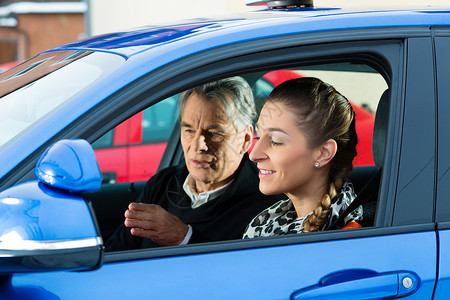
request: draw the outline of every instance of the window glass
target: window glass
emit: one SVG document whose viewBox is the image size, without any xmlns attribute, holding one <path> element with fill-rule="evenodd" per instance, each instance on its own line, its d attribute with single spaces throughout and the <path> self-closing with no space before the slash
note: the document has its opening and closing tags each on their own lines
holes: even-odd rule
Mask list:
<svg viewBox="0 0 450 300">
<path fill-rule="evenodd" d="M 114 130 L 111 130 L 108 132 L 93 143 L 92 145 L 94 149 L 99 149 L 103 148 L 112 147 L 113 143 Z"/>
<path fill-rule="evenodd" d="M 79 93 L 121 65 L 125 60 L 121 56 L 99 52 L 75 51 L 61 51 L 63 52 L 45 53 L 23 64 L 22 68 L 11 70 L 0 75 L 0 149 L 17 137 L 42 120 L 53 111 Z"/>
<path fill-rule="evenodd" d="M 167 141 L 173 129 L 173 126 L 178 116 L 177 101 L 177 96 L 173 96 L 155 105 L 144 110 L 143 115 L 142 125 L 143 137 L 143 143 L 147 144 L 163 142 Z"/>
<path fill-rule="evenodd" d="M 274 87 L 274 85 L 270 82 L 261 78 L 261 79 L 257 80 L 255 84 L 254 93 L 255 102 L 256 106 L 258 112 L 260 112 L 265 101 Z"/>
<path fill-rule="evenodd" d="M 175 95 L 164 100 L 146 109 L 123 122 L 108 132 L 92 144 L 95 151 L 103 179 L 103 183 L 117 183 L 145 181 L 155 174 L 165 150 L 168 141 L 178 117 L 178 99 L 179 95 Z"/>
</svg>

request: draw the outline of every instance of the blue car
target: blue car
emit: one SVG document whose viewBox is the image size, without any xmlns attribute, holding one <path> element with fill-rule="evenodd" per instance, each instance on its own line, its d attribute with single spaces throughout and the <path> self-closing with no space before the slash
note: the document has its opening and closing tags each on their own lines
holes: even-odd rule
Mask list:
<svg viewBox="0 0 450 300">
<path fill-rule="evenodd" d="M 450 292 L 450 156 L 450 9 L 366 11 L 312 7 L 311 0 L 270 1 L 259 11 L 217 19 L 199 19 L 163 26 L 151 26 L 134 31 L 113 33 L 80 40 L 48 50 L 0 75 L 0 299 L 386 299 L 449 299 Z M 374 163 L 355 167 L 351 177 L 364 209 L 363 228 L 336 230 L 253 239 L 221 241 L 180 246 L 110 252 L 104 250 L 104 243 L 124 220 L 123 214 L 129 203 L 137 200 L 146 182 L 118 182 L 101 179 L 108 171 L 99 169 L 93 147 L 114 137 L 110 132 L 121 130 L 120 124 L 157 105 L 171 104 L 180 92 L 210 81 L 238 75 L 246 79 L 255 91 L 255 100 L 259 107 L 273 87 L 266 78 L 285 70 L 304 76 L 315 76 L 333 85 L 374 119 L 372 149 L 361 148 L 359 155 L 370 155 Z M 166 147 L 162 159 L 158 158 L 159 169 L 184 163 L 176 117 L 163 124 L 140 117 L 143 129 L 157 136 L 159 127 L 164 126 Z M 356 126 L 369 126 L 358 118 Z M 141 159 L 122 155 L 122 160 Z"/>
</svg>

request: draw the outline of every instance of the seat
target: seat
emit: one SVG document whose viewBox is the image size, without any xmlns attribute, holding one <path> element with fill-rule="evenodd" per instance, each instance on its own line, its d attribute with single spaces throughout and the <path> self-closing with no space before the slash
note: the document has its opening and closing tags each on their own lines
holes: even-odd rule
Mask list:
<svg viewBox="0 0 450 300">
<path fill-rule="evenodd" d="M 372 148 L 373 156 L 375 164 L 378 170 L 382 168 L 384 157 L 385 148 L 386 142 L 387 128 L 389 115 L 390 93 L 387 88 L 382 95 L 378 104 L 375 119 L 373 135 Z"/>
<path fill-rule="evenodd" d="M 373 226 L 375 218 L 376 209 L 378 197 L 381 176 L 384 158 L 389 112 L 390 96 L 388 88 L 382 95 L 378 104 L 375 119 L 372 143 L 372 149 L 373 157 L 377 171 L 372 180 L 370 180 L 364 189 L 367 191 L 363 194 L 361 193 L 357 196 L 362 198 L 363 206 L 363 220 L 359 223 L 364 227 L 368 227 Z"/>
<path fill-rule="evenodd" d="M 361 205 L 363 206 L 363 220 L 359 221 L 360 225 L 363 227 L 368 227 L 373 226 L 375 218 L 376 209 L 384 156 L 386 141 L 387 127 L 389 115 L 390 93 L 388 89 L 383 92 L 383 93 L 378 104 L 375 119 L 372 143 L 372 148 L 373 156 L 376 168 L 376 172 L 373 176 L 361 190 L 353 202 L 329 228 L 330 229 L 335 229 L 338 224 L 350 213 Z"/>
</svg>

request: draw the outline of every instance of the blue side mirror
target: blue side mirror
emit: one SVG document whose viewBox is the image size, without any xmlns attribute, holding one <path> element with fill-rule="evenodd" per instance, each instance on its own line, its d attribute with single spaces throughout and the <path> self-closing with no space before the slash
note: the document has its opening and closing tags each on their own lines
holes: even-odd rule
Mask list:
<svg viewBox="0 0 450 300">
<path fill-rule="evenodd" d="M 62 140 L 57 142 L 51 146 L 42 154 L 37 163 L 35 169 L 35 174 L 38 180 L 50 186 L 73 192 L 93 192 L 98 191 L 101 185 L 101 177 L 99 168 L 96 159 L 95 154 L 91 146 L 87 141 L 80 139 Z"/>
<path fill-rule="evenodd" d="M 100 266 L 102 259 L 103 242 L 96 224 L 92 207 L 79 192 L 95 192 L 100 188 L 101 182 L 100 172 L 95 157 L 94 151 L 88 142 L 84 140 L 60 140 L 47 149 L 38 160 L 35 170 L 37 180 L 22 183 L 0 192 L 0 274 L 10 274 L 18 272 L 36 272 L 62 270 L 79 270 L 96 268 Z"/>
</svg>

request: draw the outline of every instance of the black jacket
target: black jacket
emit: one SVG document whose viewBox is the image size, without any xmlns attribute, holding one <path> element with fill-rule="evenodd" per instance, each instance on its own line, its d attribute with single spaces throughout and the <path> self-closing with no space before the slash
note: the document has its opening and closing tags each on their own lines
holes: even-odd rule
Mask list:
<svg viewBox="0 0 450 300">
<path fill-rule="evenodd" d="M 246 227 L 256 215 L 282 198 L 284 195 L 270 196 L 263 195 L 259 190 L 259 179 L 257 175 L 257 169 L 246 154 L 243 159 L 238 169 L 236 178 L 222 195 L 194 209 L 191 208 L 191 200 L 183 189 L 183 184 L 188 174 L 187 168 L 171 167 L 160 171 L 148 181 L 141 197 L 141 202 L 159 205 L 182 220 L 186 224 L 192 225 L 193 233 L 189 243 L 209 242 L 234 239 L 241 239 Z M 129 229 L 122 224 L 106 243 L 106 250 L 111 251 L 158 247 L 152 240 L 132 236 Z"/>
</svg>

